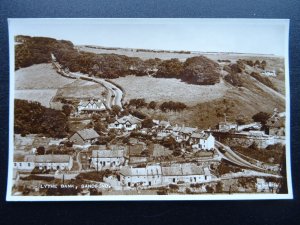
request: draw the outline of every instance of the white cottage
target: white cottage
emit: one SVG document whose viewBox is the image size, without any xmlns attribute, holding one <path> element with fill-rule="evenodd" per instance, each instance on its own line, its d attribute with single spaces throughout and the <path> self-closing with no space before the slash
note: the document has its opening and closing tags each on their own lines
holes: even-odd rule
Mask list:
<svg viewBox="0 0 300 225">
<path fill-rule="evenodd" d="M 37 167 L 41 170 L 43 169 L 50 170 L 71 170 L 73 166 L 73 160 L 71 156 L 67 155 L 52 155 L 48 154 L 50 155 L 26 155 L 23 162 L 14 162 L 14 168 L 21 170 L 32 170 Z"/>
<path fill-rule="evenodd" d="M 158 164 L 154 164 L 152 165 L 148 165 L 145 167 L 139 168 L 135 168 L 127 166 L 122 167 L 120 171 L 120 180 L 122 185 L 129 187 L 133 187 L 137 185 L 140 186 L 157 186 L 162 184 L 162 175 L 161 166 Z"/>
<path fill-rule="evenodd" d="M 116 120 L 115 122 L 108 125 L 108 129 L 125 129 L 127 131 L 131 131 L 138 128 L 141 124 L 141 120 L 140 119 L 135 117 L 131 115 L 127 115 L 129 116 L 124 116 Z"/>
<path fill-rule="evenodd" d="M 162 179 L 163 184 L 178 183 L 178 182 L 191 183 L 198 183 L 207 182 L 211 180 L 211 174 L 208 168 L 204 168 L 196 165 L 187 163 L 188 164 L 175 164 L 168 167 L 162 167 L 162 173 L 163 181 Z"/>
<path fill-rule="evenodd" d="M 207 150 L 211 150 L 215 148 L 215 140 L 214 136 L 210 133 L 206 133 L 203 131 L 201 132 L 193 133 L 190 138 L 190 144 L 191 144 L 193 148 L 197 148 Z"/>
<path fill-rule="evenodd" d="M 125 161 L 124 156 L 124 150 L 93 150 L 92 152 L 91 163 L 91 167 L 92 167 L 99 170 L 111 169 L 115 169 L 120 167 L 124 162 Z"/>
<path fill-rule="evenodd" d="M 77 109 L 78 113 L 90 113 L 103 111 L 107 109 L 107 108 L 105 104 L 102 100 L 91 100 L 87 101 L 80 101 L 79 105 L 78 103 Z"/>
</svg>

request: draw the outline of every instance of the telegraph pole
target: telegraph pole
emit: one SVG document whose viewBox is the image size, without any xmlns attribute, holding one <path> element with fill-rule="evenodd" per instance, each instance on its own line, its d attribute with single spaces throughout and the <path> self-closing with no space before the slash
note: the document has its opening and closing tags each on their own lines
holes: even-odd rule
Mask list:
<svg viewBox="0 0 300 225">
<path fill-rule="evenodd" d="M 96 159 L 97 167 L 97 174 L 98 172 L 98 164 L 99 160 L 98 155 L 98 149 L 97 151 L 97 161 Z"/>
</svg>

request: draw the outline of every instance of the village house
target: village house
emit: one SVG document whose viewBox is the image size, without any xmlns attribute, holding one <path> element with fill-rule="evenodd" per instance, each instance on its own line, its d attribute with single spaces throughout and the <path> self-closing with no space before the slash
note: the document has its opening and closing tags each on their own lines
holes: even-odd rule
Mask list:
<svg viewBox="0 0 300 225">
<path fill-rule="evenodd" d="M 275 182 L 269 181 L 267 181 L 263 178 L 256 178 L 256 188 L 257 192 L 263 192 L 272 193 L 276 193 L 279 187 L 279 184 Z"/>
<path fill-rule="evenodd" d="M 147 165 L 146 167 L 138 168 L 131 167 L 127 166 L 122 167 L 120 171 L 120 180 L 121 184 L 128 187 L 141 186 L 156 186 L 161 185 L 162 181 L 162 176 L 161 167 L 158 163 L 153 165 Z"/>
<path fill-rule="evenodd" d="M 131 115 L 127 115 L 129 116 L 124 116 L 116 120 L 115 122 L 108 125 L 108 129 L 125 129 L 127 131 L 131 131 L 136 129 L 140 127 L 141 127 L 141 121 L 140 119 L 135 117 Z"/>
<path fill-rule="evenodd" d="M 208 168 L 204 168 L 196 165 L 194 164 L 186 163 L 188 164 L 174 164 L 168 167 L 162 167 L 162 183 L 165 184 L 176 183 L 180 182 L 189 183 L 196 183 L 207 182 L 211 180 L 211 174 Z"/>
<path fill-rule="evenodd" d="M 187 141 L 189 138 L 198 128 L 187 127 L 183 126 L 179 131 L 179 135 L 181 135 L 183 139 Z"/>
<path fill-rule="evenodd" d="M 226 122 L 220 122 L 218 126 L 219 131 L 224 132 L 228 132 L 234 130 L 232 131 L 236 131 L 238 130 L 238 126 L 237 123 L 235 123 L 224 121 Z"/>
<path fill-rule="evenodd" d="M 170 122 L 168 121 L 161 120 L 158 125 L 158 128 L 161 129 L 165 129 L 171 126 Z"/>
<path fill-rule="evenodd" d="M 15 153 L 13 161 L 13 168 L 18 170 L 31 171 L 35 168 L 35 166 L 34 162 L 29 161 L 25 160 L 25 156 L 23 155 L 16 155 Z"/>
<path fill-rule="evenodd" d="M 267 120 L 266 127 L 267 127 L 266 132 L 267 134 L 277 136 L 285 136 L 285 113 L 279 113 L 277 109 L 278 108 L 275 108 L 272 116 Z"/>
<path fill-rule="evenodd" d="M 72 135 L 69 139 L 72 142 L 77 145 L 83 145 L 88 143 L 91 144 L 97 141 L 99 138 L 100 137 L 98 133 L 93 129 L 85 129 L 78 131 Z"/>
<path fill-rule="evenodd" d="M 19 170 L 32 170 L 37 167 L 38 169 L 43 170 L 43 169 L 48 170 L 71 170 L 73 166 L 73 160 L 71 156 L 67 155 L 54 155 L 50 154 L 48 155 L 27 155 L 24 157 L 24 161 L 20 162 L 14 161 L 14 168 L 18 169 Z"/>
<path fill-rule="evenodd" d="M 272 77 L 276 77 L 276 73 L 275 70 L 269 71 L 271 70 L 266 70 L 261 73 L 261 74 L 265 76 Z"/>
<path fill-rule="evenodd" d="M 107 109 L 106 104 L 101 100 L 91 100 L 85 101 L 81 100 L 77 107 L 77 108 L 78 113 L 91 113 L 103 111 Z"/>
<path fill-rule="evenodd" d="M 190 145 L 192 145 L 193 148 L 196 148 L 206 150 L 213 150 L 215 147 L 215 140 L 214 136 L 210 133 L 207 133 L 203 131 L 201 132 L 197 132 L 192 134 L 189 141 Z"/>
<path fill-rule="evenodd" d="M 113 169 L 119 168 L 120 166 L 124 164 L 125 161 L 124 156 L 124 150 L 93 150 L 92 152 L 91 163 L 91 167 L 92 167 L 98 170 Z"/>
</svg>

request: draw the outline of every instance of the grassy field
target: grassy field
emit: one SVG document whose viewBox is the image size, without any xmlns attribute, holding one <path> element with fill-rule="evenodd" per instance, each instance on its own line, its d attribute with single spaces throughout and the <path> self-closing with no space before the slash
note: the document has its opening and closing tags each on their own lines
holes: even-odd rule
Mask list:
<svg viewBox="0 0 300 225">
<path fill-rule="evenodd" d="M 40 102 L 44 106 L 49 107 L 50 101 L 60 87 L 61 87 L 74 81 L 71 79 L 65 78 L 56 73 L 51 64 L 40 64 L 34 65 L 29 67 L 20 69 L 15 72 L 15 99 L 22 99 L 30 101 L 36 101 Z"/>
<path fill-rule="evenodd" d="M 73 81 L 74 80 L 63 77 L 60 75 L 53 69 L 52 64 L 37 64 L 39 65 L 34 65 L 29 67 L 20 69 L 15 72 L 15 89 L 17 90 L 32 89 L 57 89 L 65 85 L 66 84 L 73 82 Z"/>
<path fill-rule="evenodd" d="M 52 98 L 52 97 L 56 95 L 57 89 L 32 89 L 34 90 L 28 89 L 24 89 L 26 90 L 15 90 L 15 99 L 21 99 L 31 101 L 35 101 L 40 102 L 43 106 L 48 107 L 50 107 L 50 102 Z"/>
<path fill-rule="evenodd" d="M 112 54 L 125 55 L 129 57 L 138 57 L 144 60 L 149 59 L 160 58 L 158 59 L 166 60 L 174 58 L 178 58 L 180 61 L 184 61 L 188 58 L 202 55 L 207 57 L 215 61 L 220 60 L 218 59 L 225 60 L 230 60 L 235 63 L 238 59 L 263 60 L 270 60 L 270 66 L 273 70 L 274 65 L 277 66 L 279 60 L 283 62 L 283 58 L 277 57 L 270 55 L 242 54 L 238 53 L 234 53 L 200 52 L 191 52 L 190 54 L 186 53 L 167 52 L 161 53 L 163 52 L 140 51 L 136 51 L 136 49 L 126 48 L 107 49 L 101 48 L 92 48 L 84 46 L 77 46 L 80 51 L 91 52 L 97 54 Z"/>
<path fill-rule="evenodd" d="M 142 77 L 130 76 L 114 79 L 113 81 L 123 87 L 126 93 L 125 97 L 125 101 L 136 98 L 145 98 L 146 102 L 155 101 L 160 102 L 171 101 L 177 101 L 182 102 L 190 106 L 198 103 L 205 102 L 220 98 L 225 94 L 228 87 L 222 82 L 215 85 L 205 86 L 188 84 L 180 81 L 179 79 L 171 78 L 170 79 L 164 78 Z"/>
<path fill-rule="evenodd" d="M 35 101 L 39 102 L 44 106 L 49 107 L 51 99 L 55 96 L 60 96 L 68 98 L 97 98 L 101 97 L 101 93 L 106 90 L 102 85 L 87 81 L 70 79 L 61 76 L 53 69 L 52 64 L 40 64 L 20 69 L 15 72 L 15 93 L 14 95 L 16 99 L 22 99 L 30 101 Z"/>
<path fill-rule="evenodd" d="M 64 86 L 57 91 L 57 95 L 56 96 L 62 97 L 70 99 L 71 98 L 95 98 L 97 99 L 102 97 L 101 95 L 106 89 L 101 85 L 93 82 L 82 80 L 72 80 L 73 82 Z"/>
</svg>

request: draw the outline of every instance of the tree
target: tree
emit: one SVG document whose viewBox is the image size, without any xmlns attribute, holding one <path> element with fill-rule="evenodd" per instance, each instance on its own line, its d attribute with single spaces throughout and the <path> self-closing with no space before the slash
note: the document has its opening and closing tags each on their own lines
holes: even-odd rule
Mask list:
<svg viewBox="0 0 300 225">
<path fill-rule="evenodd" d="M 260 122 L 264 127 L 266 124 L 268 119 L 270 118 L 270 114 L 269 114 L 265 112 L 260 112 L 252 116 L 253 121 L 258 122 Z"/>
<path fill-rule="evenodd" d="M 163 61 L 160 65 L 159 64 L 158 70 L 156 74 L 156 77 L 173 78 L 178 78 L 180 77 L 183 70 L 183 63 L 182 63 L 177 59 L 173 58 L 173 59 Z"/>
<path fill-rule="evenodd" d="M 223 191 L 223 186 L 221 182 L 218 182 L 216 186 L 216 192 L 218 193 L 222 193 Z"/>
<path fill-rule="evenodd" d="M 153 124 L 153 122 L 151 118 L 147 118 L 143 120 L 142 123 L 142 127 L 145 128 L 152 128 Z"/>
<path fill-rule="evenodd" d="M 20 134 L 29 134 L 27 133 L 36 134 L 42 134 L 46 136 L 55 137 L 59 138 L 64 137 L 68 134 L 66 132 L 68 129 L 67 122 L 67 118 L 65 114 L 61 111 L 56 110 L 44 107 L 40 103 L 36 102 L 29 102 L 25 100 L 21 100 L 15 99 L 15 123 L 14 125 L 15 133 Z"/>
<path fill-rule="evenodd" d="M 155 110 L 157 106 L 157 103 L 155 101 L 151 101 L 148 105 L 148 108 L 151 109 Z"/>
<path fill-rule="evenodd" d="M 37 149 L 37 155 L 44 155 L 45 154 L 45 150 L 44 146 L 39 146 Z"/>
<path fill-rule="evenodd" d="M 220 80 L 220 69 L 218 63 L 215 62 L 203 56 L 198 56 L 196 57 L 192 57 L 187 59 L 184 64 L 184 68 L 182 72 L 181 79 L 186 82 L 189 83 L 203 85 L 212 85 L 218 83 Z"/>
<path fill-rule="evenodd" d="M 94 130 L 98 133 L 105 132 L 106 131 L 106 127 L 103 123 L 99 122 L 95 122 L 94 126 Z"/>
<path fill-rule="evenodd" d="M 69 116 L 72 111 L 72 106 L 68 105 L 64 104 L 66 105 L 63 105 L 62 109 L 63 113 L 67 116 Z"/>
<path fill-rule="evenodd" d="M 111 108 L 112 113 L 115 115 L 119 115 L 119 114 L 121 111 L 121 107 L 117 105 L 113 105 Z"/>
</svg>

